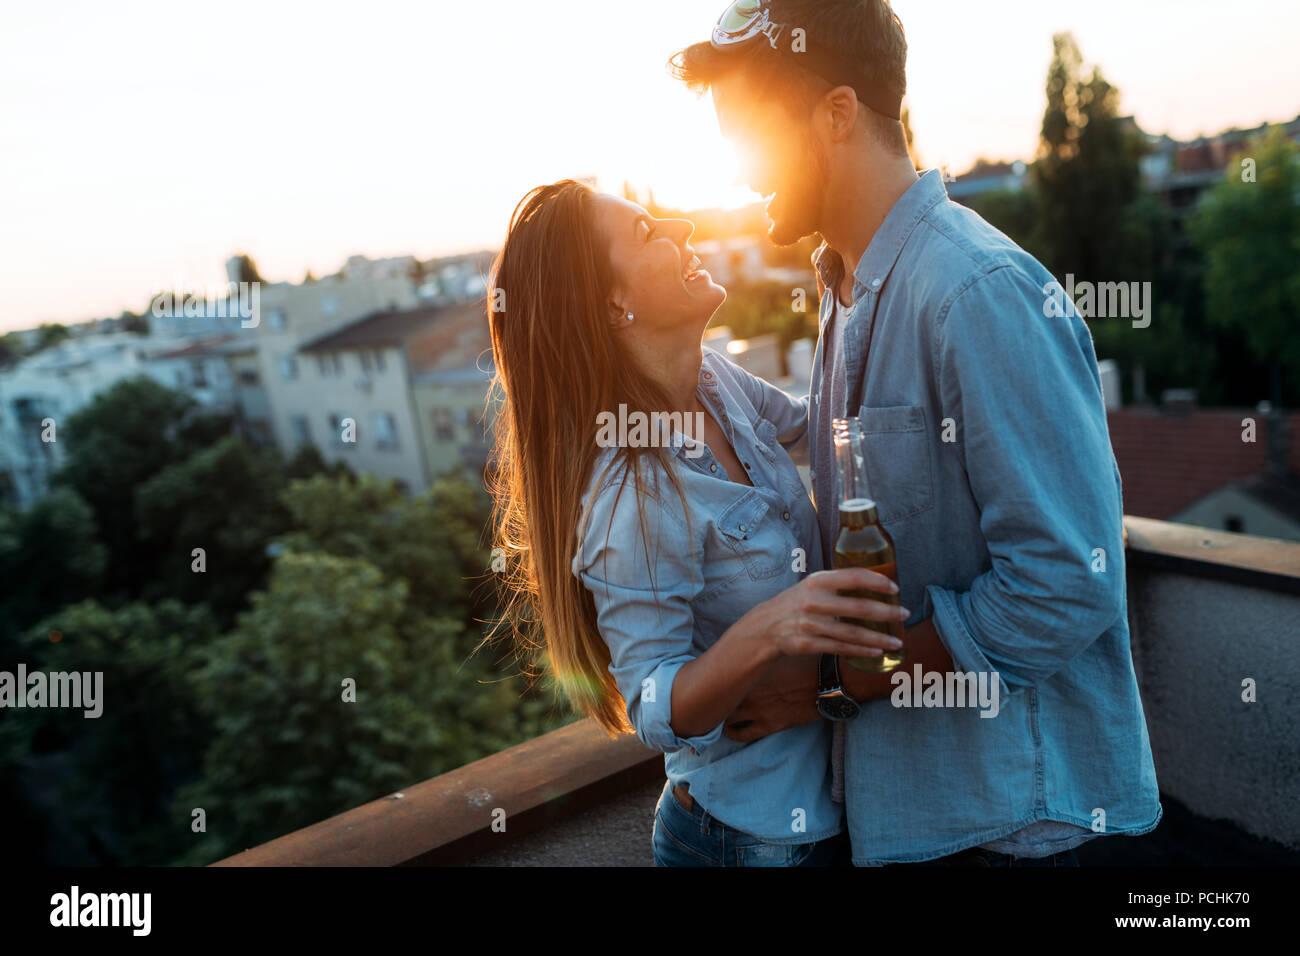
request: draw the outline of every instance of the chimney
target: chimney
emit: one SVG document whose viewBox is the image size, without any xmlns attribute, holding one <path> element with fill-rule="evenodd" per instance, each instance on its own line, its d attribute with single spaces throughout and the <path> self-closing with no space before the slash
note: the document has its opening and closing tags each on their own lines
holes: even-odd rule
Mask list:
<svg viewBox="0 0 1300 956">
<path fill-rule="evenodd" d="M 1281 408 L 1273 406 L 1271 402 L 1263 401 L 1257 405 L 1257 411 L 1262 413 L 1267 421 L 1268 453 L 1266 469 L 1269 474 L 1281 478 L 1289 473 L 1288 451 L 1289 445 L 1288 424 Z"/>
</svg>

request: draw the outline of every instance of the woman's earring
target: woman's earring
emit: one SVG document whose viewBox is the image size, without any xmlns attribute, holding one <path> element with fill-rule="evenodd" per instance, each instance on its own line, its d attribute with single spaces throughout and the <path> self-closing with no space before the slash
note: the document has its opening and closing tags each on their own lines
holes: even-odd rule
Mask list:
<svg viewBox="0 0 1300 956">
<path fill-rule="evenodd" d="M 634 320 L 634 316 L 633 313 L 629 312 L 627 314 L 627 318 L 628 322 L 632 322 Z"/>
</svg>

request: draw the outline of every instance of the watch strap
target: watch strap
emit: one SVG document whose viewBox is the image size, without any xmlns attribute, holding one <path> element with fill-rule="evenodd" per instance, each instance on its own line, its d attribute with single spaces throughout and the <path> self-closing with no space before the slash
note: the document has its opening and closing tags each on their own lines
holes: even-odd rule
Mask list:
<svg viewBox="0 0 1300 956">
<path fill-rule="evenodd" d="M 823 653 L 819 655 L 818 690 L 821 693 L 840 688 L 841 684 L 838 665 L 838 659 L 835 655 Z"/>
</svg>

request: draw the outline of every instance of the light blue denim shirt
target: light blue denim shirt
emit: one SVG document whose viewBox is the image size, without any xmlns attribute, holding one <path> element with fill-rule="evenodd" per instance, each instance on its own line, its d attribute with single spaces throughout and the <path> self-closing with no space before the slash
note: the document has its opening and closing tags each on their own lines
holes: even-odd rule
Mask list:
<svg viewBox="0 0 1300 956">
<path fill-rule="evenodd" d="M 679 668 L 702 654 L 747 611 L 824 567 L 815 511 L 788 451 L 806 441 L 808 404 L 747 373 L 713 350 L 705 348 L 697 393 L 723 430 L 754 487 L 732 481 L 708 448 L 673 447 L 673 465 L 689 508 L 689 526 L 679 496 L 660 467 L 647 462 L 642 472 L 651 489 L 645 497 L 646 534 L 641 533 L 634 484 L 623 461 L 599 481 L 616 450 L 602 451 L 583 501 L 586 514 L 572 568 L 593 596 L 600 632 L 611 652 L 611 671 L 626 703 L 629 721 L 646 746 L 665 752 L 666 775 L 673 785 L 688 783 L 692 798 L 720 822 L 771 843 L 805 844 L 842 831 L 842 806 L 831 801 L 829 763 L 830 727 L 822 721 L 741 744 L 724 736 L 722 722 L 701 736 L 682 738 L 672 731 L 671 693 Z"/>
<path fill-rule="evenodd" d="M 889 698 L 868 702 L 846 729 L 845 794 L 854 863 L 861 865 L 926 860 L 984 844 L 1046 818 L 1115 834 L 1142 834 L 1156 827 L 1162 814 L 1144 714 L 1131 657 L 1127 616 L 1120 477 L 1110 444 L 1094 347 L 1082 319 L 1044 314 L 1050 275 L 1041 264 L 973 212 L 949 200 L 939 171 L 931 170 L 910 187 L 885 218 L 854 272 L 853 308 L 844 330 L 847 402 L 863 422 L 868 480 L 880 518 L 896 545 L 902 603 L 914 611 L 907 627 L 931 617 L 957 671 L 998 674 L 999 712 L 992 718 L 971 707 L 895 707 Z M 810 434 L 813 473 L 834 467 L 829 419 L 845 413 L 812 403 Z M 823 333 L 844 268 L 840 256 L 823 245 L 815 259 L 821 284 Z M 829 562 L 837 501 L 818 502 L 825 560 Z M 824 348 L 819 343 L 812 379 L 819 382 Z"/>
</svg>

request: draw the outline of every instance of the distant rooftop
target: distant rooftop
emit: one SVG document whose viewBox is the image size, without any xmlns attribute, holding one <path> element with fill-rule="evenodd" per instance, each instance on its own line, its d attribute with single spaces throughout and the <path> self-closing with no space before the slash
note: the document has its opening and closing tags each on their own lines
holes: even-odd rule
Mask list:
<svg viewBox="0 0 1300 956">
<path fill-rule="evenodd" d="M 1182 414 L 1139 406 L 1110 411 L 1108 418 L 1110 438 L 1123 483 L 1124 510 L 1129 514 L 1168 520 L 1215 490 L 1236 482 L 1242 491 L 1261 499 L 1286 513 L 1296 513 L 1278 506 L 1292 500 L 1293 486 L 1266 479 L 1268 456 L 1267 415 L 1252 409 L 1197 409 Z M 1259 427 L 1255 443 L 1242 441 L 1243 419 L 1255 418 Z M 1300 443 L 1291 444 L 1289 468 L 1300 472 Z M 1291 435 L 1300 434 L 1300 414 L 1289 415 Z"/>
<path fill-rule="evenodd" d="M 412 375 L 475 365 L 483 351 L 490 347 L 485 299 L 442 305 L 429 305 L 406 310 L 387 310 L 374 313 L 309 341 L 300 347 L 301 352 L 318 352 L 342 350 L 409 347 Z"/>
</svg>

